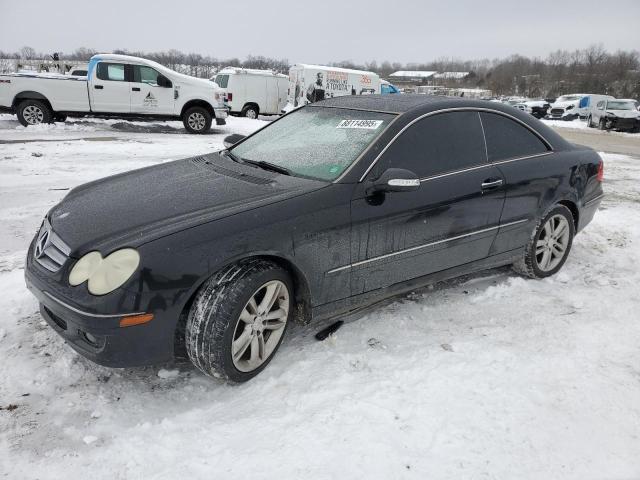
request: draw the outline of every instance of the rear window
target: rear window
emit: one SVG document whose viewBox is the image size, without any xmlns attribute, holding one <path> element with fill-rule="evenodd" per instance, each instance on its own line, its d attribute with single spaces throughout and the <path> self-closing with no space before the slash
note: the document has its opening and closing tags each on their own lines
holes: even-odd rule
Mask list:
<svg viewBox="0 0 640 480">
<path fill-rule="evenodd" d="M 215 83 L 217 83 L 219 87 L 223 88 L 227 88 L 229 77 L 229 75 L 217 75 L 215 78 Z"/>
<path fill-rule="evenodd" d="M 527 128 L 513 120 L 507 117 L 498 114 L 488 113 L 481 113 L 481 118 L 486 140 L 488 159 L 492 162 L 535 155 L 547 152 L 549 150 L 545 143 L 536 135 Z"/>
</svg>

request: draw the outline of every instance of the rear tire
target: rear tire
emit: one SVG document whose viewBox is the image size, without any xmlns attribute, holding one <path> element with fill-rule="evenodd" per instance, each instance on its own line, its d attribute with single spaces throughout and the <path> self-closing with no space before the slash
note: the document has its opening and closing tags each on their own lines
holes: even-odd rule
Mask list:
<svg viewBox="0 0 640 480">
<path fill-rule="evenodd" d="M 17 117 L 20 124 L 26 127 L 34 125 L 53 123 L 53 113 L 46 103 L 39 100 L 25 100 L 18 105 L 17 112 Z"/>
<path fill-rule="evenodd" d="M 292 280 L 288 272 L 275 264 L 261 259 L 251 259 L 225 268 L 205 283 L 197 295 L 189 312 L 185 334 L 186 348 L 191 362 L 205 374 L 232 382 L 245 382 L 261 372 L 273 358 L 283 339 L 294 309 Z"/>
<path fill-rule="evenodd" d="M 555 274 L 562 268 L 569 254 L 575 234 L 575 227 L 573 215 L 569 209 L 563 205 L 557 205 L 537 223 L 530 241 L 521 259 L 513 265 L 514 270 L 521 275 L 533 278 L 544 278 Z"/>
<path fill-rule="evenodd" d="M 206 108 L 198 106 L 194 106 L 185 111 L 182 118 L 184 126 L 188 133 L 197 134 L 201 134 L 206 133 L 210 130 L 212 122 L 212 115 Z"/>
<path fill-rule="evenodd" d="M 253 105 L 246 105 L 242 110 L 241 115 L 244 117 L 252 119 L 257 119 L 259 114 L 259 110 L 257 106 Z"/>
</svg>

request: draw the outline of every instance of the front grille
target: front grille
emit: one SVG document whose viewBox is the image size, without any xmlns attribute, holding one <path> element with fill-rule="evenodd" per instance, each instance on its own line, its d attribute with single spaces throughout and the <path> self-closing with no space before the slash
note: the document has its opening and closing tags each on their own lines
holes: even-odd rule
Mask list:
<svg viewBox="0 0 640 480">
<path fill-rule="evenodd" d="M 42 267 L 52 272 L 56 272 L 61 269 L 69 258 L 70 248 L 53 230 L 49 221 L 45 218 L 37 236 L 33 252 L 34 258 Z"/>
<path fill-rule="evenodd" d="M 560 115 L 564 114 L 564 109 L 560 108 L 555 108 L 551 109 L 551 114 L 554 115 Z"/>
<path fill-rule="evenodd" d="M 47 313 L 56 324 L 59 327 L 63 330 L 67 330 L 67 322 L 53 313 L 51 310 L 46 307 L 44 307 Z"/>
</svg>

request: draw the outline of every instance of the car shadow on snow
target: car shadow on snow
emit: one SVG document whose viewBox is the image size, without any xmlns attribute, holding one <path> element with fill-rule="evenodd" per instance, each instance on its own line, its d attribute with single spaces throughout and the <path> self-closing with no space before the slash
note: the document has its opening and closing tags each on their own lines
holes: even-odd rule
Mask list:
<svg viewBox="0 0 640 480">
<path fill-rule="evenodd" d="M 170 125 L 155 123 L 143 125 L 127 122 L 118 122 L 110 125 L 112 129 L 128 133 L 152 133 L 175 134 L 184 134 L 188 133 L 185 128 L 174 127 Z M 222 131 L 213 128 L 202 135 L 214 135 L 222 133 Z"/>
</svg>

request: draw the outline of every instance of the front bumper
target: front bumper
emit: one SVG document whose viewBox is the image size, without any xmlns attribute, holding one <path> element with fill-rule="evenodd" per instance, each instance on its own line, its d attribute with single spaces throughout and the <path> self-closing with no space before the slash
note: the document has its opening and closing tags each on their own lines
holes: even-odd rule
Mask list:
<svg viewBox="0 0 640 480">
<path fill-rule="evenodd" d="M 640 120 L 633 118 L 607 117 L 605 117 L 605 128 L 609 129 L 618 130 L 632 130 L 640 127 Z"/>
<path fill-rule="evenodd" d="M 40 303 L 40 312 L 45 321 L 78 353 L 98 364 L 111 367 L 131 367 L 158 364 L 174 359 L 175 329 L 178 315 L 173 309 L 149 308 L 149 303 L 139 297 L 128 292 L 118 290 L 102 297 L 96 297 L 102 303 L 88 307 L 77 303 L 74 299 L 68 298 L 62 293 L 66 287 L 50 277 L 32 258 L 32 246 L 29 250 L 25 270 L 25 280 L 27 287 Z M 123 328 L 119 325 L 121 317 L 136 313 L 154 313 L 154 319 L 148 323 Z M 147 308 L 134 308 L 138 304 Z"/>
</svg>

